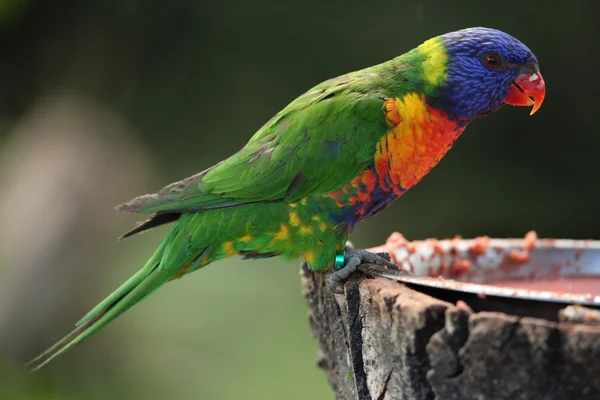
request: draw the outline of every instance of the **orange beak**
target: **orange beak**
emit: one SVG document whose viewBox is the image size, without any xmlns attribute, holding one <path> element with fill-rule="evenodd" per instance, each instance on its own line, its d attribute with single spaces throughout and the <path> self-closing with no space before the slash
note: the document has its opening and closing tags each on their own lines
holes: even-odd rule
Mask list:
<svg viewBox="0 0 600 400">
<path fill-rule="evenodd" d="M 508 94 L 504 102 L 507 104 L 517 106 L 529 106 L 533 105 L 530 115 L 533 115 L 541 106 L 544 100 L 545 94 L 545 83 L 540 73 L 538 71 L 531 74 L 521 74 L 513 81 L 509 88 Z"/>
</svg>

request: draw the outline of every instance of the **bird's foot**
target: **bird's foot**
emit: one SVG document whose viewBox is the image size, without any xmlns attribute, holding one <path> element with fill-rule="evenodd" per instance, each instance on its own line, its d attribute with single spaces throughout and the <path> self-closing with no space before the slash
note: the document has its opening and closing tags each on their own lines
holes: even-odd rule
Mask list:
<svg viewBox="0 0 600 400">
<path fill-rule="evenodd" d="M 393 270 L 401 270 L 400 267 L 390 261 L 390 257 L 388 253 L 374 253 L 361 249 L 354 249 L 351 243 L 347 242 L 343 252 L 336 255 L 334 270 L 328 278 L 328 283 L 332 291 L 337 294 L 344 294 L 343 290 L 338 288 L 352 273 L 356 271 L 361 264 L 369 264 L 380 265 Z"/>
</svg>

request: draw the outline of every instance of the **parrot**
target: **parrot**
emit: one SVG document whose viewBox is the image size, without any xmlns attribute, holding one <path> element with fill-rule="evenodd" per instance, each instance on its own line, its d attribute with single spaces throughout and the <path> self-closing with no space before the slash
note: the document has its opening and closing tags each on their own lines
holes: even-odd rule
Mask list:
<svg viewBox="0 0 600 400">
<path fill-rule="evenodd" d="M 304 258 L 309 269 L 319 272 L 333 270 L 327 279 L 333 295 L 344 292 L 339 286 L 363 263 L 373 263 L 391 268 L 398 267 L 381 255 L 345 246 L 357 223 L 378 213 L 416 184 L 441 160 L 470 122 L 499 109 L 502 105 L 531 106 L 531 115 L 540 108 L 545 96 L 545 83 L 536 57 L 526 45 L 507 33 L 491 28 L 475 27 L 442 34 L 389 61 L 324 81 L 295 99 L 258 129 L 243 148 L 228 158 L 199 173 L 166 186 L 153 194 L 142 195 L 117 207 L 120 212 L 148 214 L 147 218 L 121 237 L 126 237 L 168 223 L 174 223 L 166 237 L 142 268 L 82 318 L 71 332 L 31 362 L 35 371 L 95 333 L 163 285 L 200 269 L 217 260 L 237 255 L 250 259 L 280 256 L 286 259 Z"/>
</svg>

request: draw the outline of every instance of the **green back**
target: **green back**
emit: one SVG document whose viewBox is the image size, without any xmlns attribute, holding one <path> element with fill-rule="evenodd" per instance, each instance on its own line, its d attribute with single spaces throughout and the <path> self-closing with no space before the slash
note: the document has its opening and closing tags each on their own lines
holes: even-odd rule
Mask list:
<svg viewBox="0 0 600 400">
<path fill-rule="evenodd" d="M 382 108 L 387 98 L 418 90 L 421 81 L 420 56 L 414 51 L 385 63 L 323 82 L 296 99 L 264 125 L 239 152 L 211 168 L 196 175 L 167 186 L 156 194 L 141 196 L 120 207 L 123 212 L 169 213 L 204 210 L 257 202 L 282 201 L 294 201 L 306 196 L 325 194 L 340 189 L 373 163 L 376 144 L 389 128 L 385 120 Z"/>
</svg>

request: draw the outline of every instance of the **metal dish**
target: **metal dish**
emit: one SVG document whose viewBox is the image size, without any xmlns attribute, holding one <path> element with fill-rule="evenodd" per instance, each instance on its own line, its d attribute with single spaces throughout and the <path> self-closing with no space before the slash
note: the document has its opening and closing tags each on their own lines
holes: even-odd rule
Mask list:
<svg viewBox="0 0 600 400">
<path fill-rule="evenodd" d="M 375 268 L 372 274 L 419 286 L 475 294 L 481 298 L 492 297 L 532 300 L 600 307 L 600 241 L 586 240 L 538 239 L 532 231 L 523 239 L 492 239 L 485 237 L 470 239 L 459 238 L 440 240 L 432 239 L 408 242 L 399 234 L 392 235 L 385 245 L 371 250 L 388 252 L 392 260 L 410 274 Z"/>
</svg>

